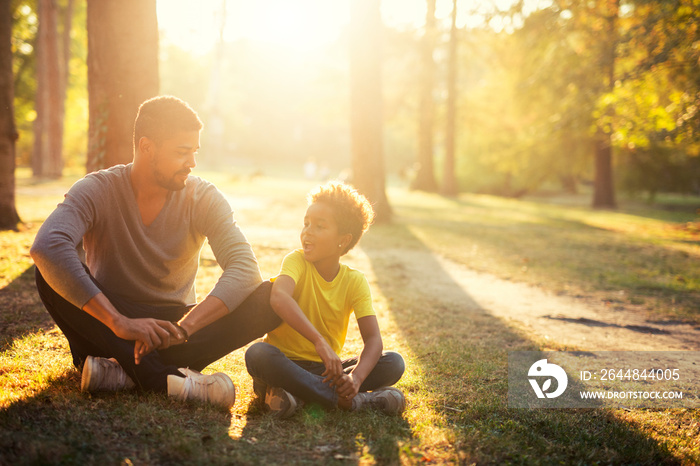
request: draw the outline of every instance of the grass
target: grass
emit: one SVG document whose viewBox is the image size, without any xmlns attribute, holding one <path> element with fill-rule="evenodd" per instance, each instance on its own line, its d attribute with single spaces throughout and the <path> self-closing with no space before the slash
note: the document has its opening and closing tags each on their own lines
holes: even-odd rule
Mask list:
<svg viewBox="0 0 700 466">
<path fill-rule="evenodd" d="M 366 272 L 370 280 L 386 348 L 400 351 L 407 360 L 408 371 L 398 385 L 407 394 L 408 410 L 398 419 L 367 412 L 351 414 L 308 409 L 287 421 L 276 421 L 260 411 L 253 401 L 252 384 L 244 366 L 240 349 L 209 367 L 206 371 L 226 371 L 238 386 L 237 401 L 230 413 L 197 404 L 180 404 L 161 396 L 133 393 L 92 396 L 79 393 L 79 373 L 73 368 L 66 340 L 43 309 L 34 290 L 29 247 L 39 224 L 60 200 L 68 181 L 34 187 L 21 177 L 18 188 L 20 216 L 31 224 L 22 232 L 0 232 L 0 454 L 0 463 L 123 464 L 414 464 L 418 463 L 603 464 L 697 464 L 700 460 L 700 417 L 696 410 L 520 410 L 507 408 L 507 351 L 542 349 L 540 341 L 484 312 L 461 306 L 421 289 L 402 263 L 383 253 L 389 249 L 433 252 L 478 270 L 541 286 L 556 292 L 607 300 L 648 312 L 660 319 L 681 319 L 698 322 L 698 237 L 687 224 L 695 221 L 694 213 L 666 212 L 633 205 L 619 212 L 596 212 L 571 202 L 517 201 L 470 195 L 454 199 L 395 190 L 389 193 L 398 218 L 392 225 L 376 225 L 346 261 Z M 238 220 L 257 252 L 264 276 L 274 275 L 284 254 L 296 244 L 309 182 L 238 178 L 213 173 L 210 177 L 229 196 Z M 206 248 L 196 286 L 202 293 L 209 289 L 220 271 Z M 351 326 L 345 353 L 356 354 L 362 343 L 356 330 Z M 450 284 L 450 275 L 439 277 Z"/>
</svg>

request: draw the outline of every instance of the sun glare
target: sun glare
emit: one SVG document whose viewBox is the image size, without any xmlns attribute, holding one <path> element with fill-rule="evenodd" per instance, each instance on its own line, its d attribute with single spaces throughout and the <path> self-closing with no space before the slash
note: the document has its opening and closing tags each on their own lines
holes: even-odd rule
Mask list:
<svg viewBox="0 0 700 466">
<path fill-rule="evenodd" d="M 224 40 L 231 42 L 241 38 L 288 47 L 297 51 L 313 51 L 333 43 L 349 22 L 351 0 L 259 0 L 255 1 L 233 0 L 157 0 L 158 19 L 162 40 L 192 52 L 206 53 L 213 48 L 223 27 Z M 425 20 L 426 7 L 425 0 L 381 0 L 382 21 L 389 27 L 402 28 L 420 28 Z M 437 18 L 448 18 L 452 8 L 452 0 L 437 0 Z M 468 22 L 465 10 L 459 21 L 462 26 Z M 482 2 L 471 2 L 472 8 Z"/>
<path fill-rule="evenodd" d="M 158 19 L 162 40 L 192 52 L 206 53 L 216 44 L 221 30 L 225 41 L 244 39 L 284 46 L 300 51 L 311 51 L 329 44 L 336 40 L 349 18 L 349 0 L 263 0 L 254 2 L 238 0 L 213 0 L 196 2 L 191 0 L 158 0 L 157 5 Z"/>
</svg>

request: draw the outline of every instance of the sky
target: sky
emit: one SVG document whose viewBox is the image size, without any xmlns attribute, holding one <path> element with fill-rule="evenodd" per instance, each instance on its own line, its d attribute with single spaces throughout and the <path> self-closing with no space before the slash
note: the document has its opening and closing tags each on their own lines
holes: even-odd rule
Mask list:
<svg viewBox="0 0 700 466">
<path fill-rule="evenodd" d="M 213 47 L 223 26 L 224 39 L 229 42 L 241 38 L 287 46 L 302 51 L 312 51 L 334 42 L 348 21 L 350 0 L 157 0 L 157 8 L 159 25 L 162 40 L 189 51 L 205 53 Z M 387 25 L 396 28 L 418 28 L 425 22 L 426 0 L 381 0 L 383 22 Z M 475 0 L 466 2 L 462 0 L 459 7 L 464 9 L 458 20 L 458 27 L 481 21 L 469 13 L 478 8 L 480 4 L 492 3 L 487 0 Z M 437 0 L 436 17 L 448 19 L 452 9 L 452 0 Z M 506 7 L 513 0 L 491 0 L 501 7 Z"/>
</svg>

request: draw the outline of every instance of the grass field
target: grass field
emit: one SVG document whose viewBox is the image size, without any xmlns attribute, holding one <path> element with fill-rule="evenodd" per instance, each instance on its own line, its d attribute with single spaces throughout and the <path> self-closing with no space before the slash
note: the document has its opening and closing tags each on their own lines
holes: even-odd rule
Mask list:
<svg viewBox="0 0 700 466">
<path fill-rule="evenodd" d="M 672 211 L 629 203 L 616 212 L 589 210 L 579 198 L 512 200 L 468 194 L 455 199 L 394 189 L 389 193 L 397 217 L 391 225 L 376 225 L 346 261 L 366 272 L 370 281 L 386 348 L 402 352 L 409 368 L 398 385 L 407 395 L 408 409 L 400 419 L 367 412 L 350 414 L 307 409 L 291 419 L 280 422 L 261 412 L 253 402 L 252 383 L 242 362 L 243 350 L 235 351 L 206 370 L 228 372 L 237 387 L 237 403 L 229 413 L 198 404 L 180 404 L 161 396 L 132 392 L 94 397 L 79 392 L 79 374 L 72 366 L 67 342 L 43 309 L 34 290 L 32 264 L 27 252 L 39 225 L 60 200 L 70 181 L 53 182 L 35 186 L 20 176 L 18 189 L 20 214 L 27 225 L 21 232 L 0 232 L 0 464 L 406 464 L 471 463 L 552 464 L 700 464 L 700 414 L 695 410 L 525 410 L 507 408 L 507 351 L 542 349 L 541 341 L 484 312 L 470 312 L 447 303 L 430 290 L 407 287 L 401 263 L 386 260 L 381 252 L 389 248 L 430 251 L 477 270 L 532 284 L 556 292 L 628 305 L 659 318 L 700 322 L 700 239 L 697 214 L 690 208 Z M 253 245 L 265 277 L 274 275 L 284 254 L 296 245 L 309 182 L 209 174 L 231 200 L 238 221 Z M 220 271 L 206 248 L 197 285 L 202 294 L 212 286 Z M 352 325 L 345 352 L 355 354 L 362 343 Z"/>
</svg>

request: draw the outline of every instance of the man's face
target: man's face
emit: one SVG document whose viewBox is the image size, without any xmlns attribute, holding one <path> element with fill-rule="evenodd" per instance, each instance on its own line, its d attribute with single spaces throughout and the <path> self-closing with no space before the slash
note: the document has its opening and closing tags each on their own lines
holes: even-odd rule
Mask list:
<svg viewBox="0 0 700 466">
<path fill-rule="evenodd" d="M 199 146 L 199 131 L 186 131 L 180 132 L 156 145 L 154 153 L 151 159 L 151 166 L 153 175 L 157 184 L 162 188 L 173 191 L 181 190 L 185 187 L 187 178 L 192 169 L 197 165 L 195 159 Z"/>
</svg>

